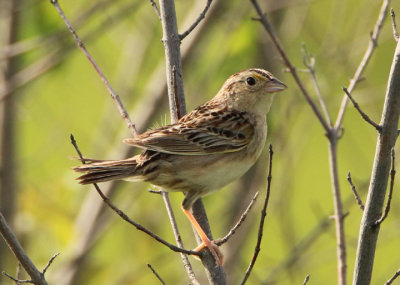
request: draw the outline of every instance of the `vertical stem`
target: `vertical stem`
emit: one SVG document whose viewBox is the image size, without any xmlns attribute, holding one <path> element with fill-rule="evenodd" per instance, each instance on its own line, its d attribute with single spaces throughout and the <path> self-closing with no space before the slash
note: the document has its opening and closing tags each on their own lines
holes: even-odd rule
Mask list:
<svg viewBox="0 0 400 285">
<path fill-rule="evenodd" d="M 162 22 L 163 36 L 162 42 L 163 42 L 165 48 L 166 66 L 166 70 L 168 91 L 171 121 L 175 122 L 186 113 L 186 109 L 183 85 L 182 70 L 180 47 L 180 38 L 178 33 L 174 1 L 172 0 L 160 0 L 160 10 Z"/>
<path fill-rule="evenodd" d="M 347 268 L 346 257 L 346 248 L 344 226 L 344 219 L 343 208 L 340 189 L 338 174 L 337 151 L 337 134 L 335 131 L 331 131 L 329 138 L 329 159 L 331 179 L 333 193 L 334 209 L 335 227 L 336 231 L 337 251 L 337 257 L 338 279 L 338 284 L 342 285 L 346 285 L 346 272 Z"/>
<path fill-rule="evenodd" d="M 15 96 L 9 96 L 0 102 L 0 210 L 4 215 L 5 219 L 12 225 L 15 210 L 16 198 L 15 161 Z M 1 1 L 0 18 L 0 48 L 5 47 L 11 44 L 15 41 L 17 28 L 18 14 L 15 10 L 15 6 L 17 5 L 17 1 L 9 0 Z M 11 75 L 15 69 L 15 61 L 10 57 L 0 61 L 0 89 L 7 89 Z M 7 264 L 8 252 L 7 246 L 3 243 L 0 243 L 0 268 L 4 268 Z"/>
<path fill-rule="evenodd" d="M 165 47 L 167 81 L 169 101 L 171 117 L 171 121 L 175 122 L 186 113 L 185 101 L 182 76 L 182 69 L 180 49 L 180 38 L 178 32 L 174 1 L 172 0 L 160 0 L 160 10 L 163 33 L 163 43 Z M 206 272 L 210 284 L 226 284 L 226 280 L 225 273 L 221 265 L 216 266 L 214 258 L 209 251 L 205 251 L 200 257 Z M 211 232 L 205 210 L 201 199 L 198 199 L 192 208 L 193 214 L 205 233 L 211 237 Z M 169 199 L 167 197 L 163 199 Z"/>
<path fill-rule="evenodd" d="M 390 72 L 383 111 L 380 124 L 382 129 L 378 136 L 374 161 L 365 209 L 363 213 L 360 229 L 356 259 L 353 278 L 353 285 L 366 285 L 371 283 L 371 279 L 375 254 L 376 245 L 379 233 L 380 225 L 376 226 L 374 224 L 381 216 L 385 198 L 391 164 L 391 151 L 397 139 L 397 132 L 400 110 L 400 41 L 398 41 L 393 60 Z"/>
</svg>

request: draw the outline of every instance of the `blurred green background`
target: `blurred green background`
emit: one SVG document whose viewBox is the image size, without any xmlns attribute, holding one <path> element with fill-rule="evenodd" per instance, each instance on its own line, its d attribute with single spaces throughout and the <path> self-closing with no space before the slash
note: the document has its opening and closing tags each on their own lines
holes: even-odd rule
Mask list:
<svg viewBox="0 0 400 285">
<path fill-rule="evenodd" d="M 1 139 L 12 143 L 14 150 L 3 150 L 2 157 L 9 157 L 15 163 L 4 166 L 15 178 L 8 188 L 3 186 L 0 196 L 5 214 L 29 255 L 41 269 L 55 253 L 61 252 L 46 275 L 50 284 L 160 284 L 146 265 L 151 264 L 167 284 L 189 284 L 180 257 L 123 221 L 103 205 L 92 187 L 78 185 L 70 168 L 79 163 L 69 158 L 76 155 L 68 136 L 74 135 L 84 155 L 92 158 L 119 159 L 131 151 L 121 141 L 131 135 L 103 84 L 88 61 L 76 46 L 58 14 L 49 1 L 17 1 L 14 25 L 15 44 L 1 46 L 0 59 L 4 63 L 12 51 L 18 53 L 12 57 L 9 79 L 13 84 L 10 90 L 1 90 L 10 113 L 3 123 L 11 125 L 11 134 Z M 260 23 L 251 19 L 257 15 L 249 1 L 215 1 L 205 19 L 195 31 L 182 42 L 183 70 L 187 109 L 192 109 L 212 98 L 229 75 L 252 66 L 268 69 L 289 86 L 288 90 L 277 95 L 268 118 L 269 128 L 267 144 L 272 144 L 275 152 L 271 195 L 260 254 L 248 284 L 301 284 L 307 274 L 311 276 L 309 284 L 337 284 L 336 261 L 336 241 L 333 221 L 328 217 L 334 212 L 329 171 L 327 142 L 322 128 L 291 77 L 284 69 L 278 54 Z M 149 1 L 93 1 L 72 0 L 59 2 L 83 41 L 122 100 L 140 132 L 169 122 L 161 25 Z M 302 42 L 316 59 L 316 75 L 331 116 L 335 120 L 342 97 L 341 86 L 347 86 L 367 47 L 370 33 L 378 17 L 381 1 L 361 0 L 298 0 L 276 1 L 259 1 L 268 14 L 285 49 L 297 68 L 304 68 L 301 52 Z M 262 202 L 265 194 L 268 153 L 266 148 L 256 166 L 239 181 L 203 199 L 215 238 L 225 236 L 256 191 L 261 191 L 261 195 L 245 223 L 234 237 L 222 247 L 229 284 L 239 284 L 253 254 Z M 348 282 L 352 277 L 361 214 L 346 179 L 349 170 L 361 197 L 365 202 L 376 142 L 376 131 L 362 120 L 353 107 L 349 106 L 344 121 L 344 135 L 338 149 L 340 183 L 346 212 L 345 227 L 348 257 Z M 150 184 L 120 182 L 111 188 L 110 183 L 101 186 L 131 218 L 173 243 L 173 236 L 161 197 L 148 192 Z M 387 80 L 395 46 L 389 15 L 379 39 L 379 45 L 365 73 L 365 78 L 353 94 L 365 112 L 378 123 L 380 118 Z M 397 176 L 391 212 L 381 228 L 377 249 L 372 284 L 384 284 L 400 266 L 400 209 Z M 179 31 L 183 32 L 193 22 L 207 1 L 192 1 L 176 1 Z M 186 249 L 196 247 L 190 224 L 179 209 L 183 196 L 178 193 L 170 195 Z M 13 275 L 18 263 L 1 240 L 0 259 L 1 269 Z M 190 258 L 200 281 L 206 285 L 204 272 L 200 263 Z M 300 74 L 311 93 L 315 95 L 309 73 Z M 400 3 L 393 0 L 392 7 L 400 16 Z M 14 284 L 2 275 L 0 284 Z M 3 9 L 3 19 L 10 17 Z"/>
</svg>

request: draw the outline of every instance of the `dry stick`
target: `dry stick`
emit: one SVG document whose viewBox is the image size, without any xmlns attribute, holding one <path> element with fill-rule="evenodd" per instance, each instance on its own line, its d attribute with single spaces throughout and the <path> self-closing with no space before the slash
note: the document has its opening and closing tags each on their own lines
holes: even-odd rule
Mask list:
<svg viewBox="0 0 400 285">
<path fill-rule="evenodd" d="M 122 117 L 126 122 L 133 136 L 137 136 L 137 131 L 135 126 L 132 122 L 120 99 L 119 95 L 117 95 L 104 75 L 97 64 L 91 56 L 80 39 L 69 21 L 60 6 L 57 0 L 51 0 L 51 2 L 54 6 L 66 25 L 69 30 L 72 34 L 76 43 L 85 55 L 95 69 L 98 74 L 105 85 L 110 94 L 112 98 L 115 102 Z"/>
<path fill-rule="evenodd" d="M 161 21 L 163 32 L 163 37 L 162 41 L 164 45 L 165 49 L 166 70 L 169 102 L 171 119 L 172 122 L 176 122 L 179 118 L 180 115 L 184 115 L 186 110 L 182 74 L 182 67 L 180 49 L 180 37 L 178 32 L 174 1 L 172 0 L 160 0 Z M 225 273 L 221 265 L 216 266 L 214 258 L 210 251 L 204 250 L 200 256 L 202 262 L 206 272 L 210 284 L 226 284 L 226 280 Z M 200 225 L 207 235 L 212 238 L 207 216 L 202 203 L 201 199 L 198 199 L 192 207 L 193 214 Z"/>
<path fill-rule="evenodd" d="M 183 244 L 179 231 L 175 216 L 173 212 L 171 204 L 168 195 L 168 193 L 164 191 L 160 191 L 166 208 L 171 225 L 175 239 L 176 242 L 179 247 L 184 248 Z M 181 258 L 185 269 L 187 273 L 192 285 L 198 285 L 200 284 L 198 280 L 197 280 L 192 267 L 186 254 L 181 253 Z"/>
<path fill-rule="evenodd" d="M 379 124 L 375 123 L 366 113 L 362 111 L 359 105 L 351 95 L 347 88 L 343 87 L 342 88 L 343 90 L 348 97 L 351 101 L 364 120 L 371 125 L 379 132 L 381 132 L 382 128 Z"/>
<path fill-rule="evenodd" d="M 390 11 L 391 13 L 392 23 L 393 35 L 396 42 L 398 41 L 400 36 L 399 35 L 397 28 L 396 20 L 395 17 L 395 13 L 392 7 Z"/>
<path fill-rule="evenodd" d="M 222 239 L 215 240 L 215 244 L 219 246 L 220 246 L 228 241 L 233 234 L 235 234 L 236 230 L 239 228 L 246 218 L 248 214 L 256 200 L 259 194 L 259 191 L 257 191 L 254 196 L 245 210 L 242 214 L 238 221 L 234 226 L 228 233 L 225 237 L 221 238 Z"/>
<path fill-rule="evenodd" d="M 395 176 L 396 172 L 395 167 L 395 152 L 393 148 L 391 152 L 392 161 L 392 165 L 390 173 L 390 186 L 389 190 L 387 203 L 383 214 L 382 215 L 375 223 L 374 225 L 377 226 L 381 224 L 387 217 L 390 210 L 390 207 L 392 198 L 394 183 Z"/>
<path fill-rule="evenodd" d="M 258 237 L 254 252 L 252 259 L 248 268 L 246 271 L 244 278 L 240 284 L 244 285 L 249 277 L 254 266 L 261 248 L 260 247 L 263 235 L 263 231 L 265 220 L 267 214 L 266 210 L 268 205 L 270 195 L 270 191 L 272 178 L 272 169 L 273 151 L 271 143 L 269 146 L 269 170 L 267 180 L 267 189 L 263 207 L 261 213 L 260 223 L 259 226 Z"/>
<path fill-rule="evenodd" d="M 390 0 L 384 0 L 381 7 L 377 21 L 375 25 L 371 34 L 369 43 L 367 48 L 361 61 L 349 83 L 347 90 L 351 93 L 353 92 L 356 86 L 361 79 L 363 73 L 366 68 L 373 53 L 377 46 L 378 39 L 385 20 L 387 16 L 390 2 Z M 335 129 L 338 130 L 341 128 L 346 108 L 348 101 L 348 97 L 344 96 L 342 100 L 338 115 L 335 124 Z"/>
<path fill-rule="evenodd" d="M 310 278 L 310 275 L 308 274 L 302 284 L 302 285 L 306 285 L 308 282 Z"/>
<path fill-rule="evenodd" d="M 204 19 L 207 12 L 210 7 L 213 0 L 207 0 L 207 1 L 206 5 L 204 9 L 200 14 L 198 18 L 196 20 L 186 31 L 179 35 L 179 37 L 181 41 L 192 32 L 203 19 Z"/>
<path fill-rule="evenodd" d="M 169 243 L 140 224 L 137 223 L 131 219 L 121 210 L 113 204 L 107 196 L 105 196 L 97 184 L 93 182 L 93 185 L 98 193 L 106 204 L 124 220 L 135 227 L 136 229 L 141 231 L 145 233 L 154 239 L 163 244 L 172 250 L 176 252 L 182 253 L 190 255 L 199 255 L 199 253 L 195 251 L 183 249 Z M 74 147 L 78 154 L 81 160 L 82 164 L 85 164 L 85 161 L 81 152 L 78 147 L 75 138 L 71 133 L 70 140 L 71 138 L 71 143 Z"/>
<path fill-rule="evenodd" d="M 155 270 L 151 265 L 152 264 L 147 264 L 147 265 L 152 272 L 163 285 L 164 285 L 166 284 Z"/>
<path fill-rule="evenodd" d="M 24 250 L 11 229 L 8 225 L 1 212 L 0 213 L 0 232 L 9 247 L 30 277 L 31 277 L 30 283 L 33 283 L 37 285 L 46 285 L 48 284 L 44 276 L 45 270 L 42 272 L 39 271 L 28 256 L 26 254 Z M 3 274 L 17 282 L 17 280 L 6 273 L 4 271 Z M 53 261 L 55 257 L 50 260 Z M 47 270 L 49 264 L 45 269 Z"/>
<path fill-rule="evenodd" d="M 354 195 L 357 202 L 357 203 L 362 211 L 364 211 L 364 206 L 360 197 L 358 194 L 356 189 L 352 181 L 351 174 L 349 171 L 348 174 L 347 179 L 350 185 Z"/>
<path fill-rule="evenodd" d="M 323 112 L 324 112 L 325 118 L 329 126 L 331 126 L 331 119 L 326 105 L 323 99 L 320 88 L 318 82 L 316 78 L 315 69 L 315 58 L 308 53 L 306 47 L 306 46 L 303 42 L 302 46 L 303 60 L 303 64 L 306 66 L 307 70 L 311 76 L 312 82 L 318 98 L 321 107 Z"/>
<path fill-rule="evenodd" d="M 395 280 L 396 279 L 400 276 L 400 269 L 398 270 L 397 270 L 393 276 L 385 283 L 385 285 L 389 285 L 393 283 Z"/>
<path fill-rule="evenodd" d="M 157 16 L 158 16 L 159 20 L 161 20 L 160 10 L 158 9 L 157 5 L 154 0 L 150 0 L 151 4 L 154 9 Z"/>
<path fill-rule="evenodd" d="M 378 138 L 368 194 L 361 223 L 353 279 L 353 285 L 361 285 L 370 284 L 375 256 L 376 245 L 379 233 L 380 226 L 374 226 L 375 222 L 380 218 L 384 204 L 389 175 L 391 158 L 391 151 L 395 144 L 397 137 L 397 128 L 399 120 L 400 110 L 400 41 L 398 41 L 394 55 L 389 77 L 384 106 L 381 119 L 382 132 L 378 134 Z"/>
</svg>

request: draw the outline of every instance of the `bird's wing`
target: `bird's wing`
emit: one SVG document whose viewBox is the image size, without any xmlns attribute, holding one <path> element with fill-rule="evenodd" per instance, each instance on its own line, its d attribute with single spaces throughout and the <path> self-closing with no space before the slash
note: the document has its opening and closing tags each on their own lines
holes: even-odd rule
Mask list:
<svg viewBox="0 0 400 285">
<path fill-rule="evenodd" d="M 234 152 L 242 149 L 248 145 L 253 138 L 254 134 L 254 127 L 246 113 L 242 112 L 223 111 L 219 110 L 214 112 L 200 113 L 201 109 L 196 109 L 184 117 L 175 124 L 158 129 L 149 131 L 137 137 L 124 140 L 125 143 L 141 148 L 165 153 L 185 155 L 200 155 L 217 153 Z"/>
</svg>

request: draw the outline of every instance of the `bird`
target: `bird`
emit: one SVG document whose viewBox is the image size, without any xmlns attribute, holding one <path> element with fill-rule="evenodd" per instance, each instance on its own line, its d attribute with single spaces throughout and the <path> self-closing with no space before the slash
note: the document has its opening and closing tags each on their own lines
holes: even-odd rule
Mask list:
<svg viewBox="0 0 400 285">
<path fill-rule="evenodd" d="M 145 132 L 132 138 L 124 139 L 123 143 L 142 149 L 141 153 L 130 158 L 119 160 L 96 160 L 73 168 L 73 170 L 84 174 L 77 178 L 80 184 L 87 184 L 103 182 L 114 180 L 147 181 L 167 191 L 185 192 L 185 196 L 181 208 L 200 236 L 202 243 L 195 250 L 200 251 L 206 247 L 210 250 L 217 263 L 223 264 L 223 256 L 217 245 L 210 240 L 191 212 L 191 207 L 197 199 L 219 189 L 242 176 L 256 162 L 264 147 L 267 134 L 267 124 L 266 117 L 272 103 L 275 93 L 285 90 L 287 86 L 268 71 L 260 68 L 251 68 L 234 74 L 228 78 L 214 98 L 183 116 L 177 122 Z"/>
</svg>

